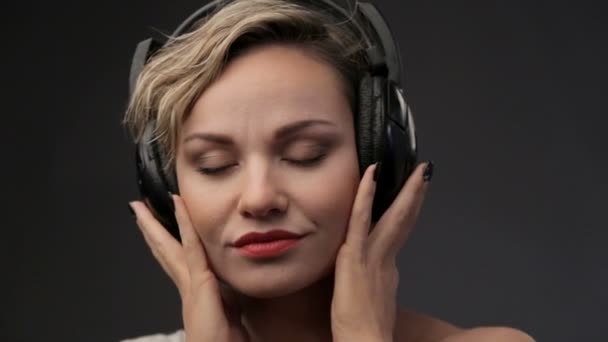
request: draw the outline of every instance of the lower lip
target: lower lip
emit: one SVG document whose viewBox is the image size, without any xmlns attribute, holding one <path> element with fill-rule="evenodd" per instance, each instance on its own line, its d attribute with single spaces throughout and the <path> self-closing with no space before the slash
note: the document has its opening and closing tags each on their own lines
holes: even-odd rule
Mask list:
<svg viewBox="0 0 608 342">
<path fill-rule="evenodd" d="M 238 248 L 239 252 L 249 257 L 258 258 L 265 258 L 278 256 L 286 252 L 290 249 L 295 246 L 299 239 L 283 239 L 260 243 L 254 243 L 242 246 Z"/>
</svg>

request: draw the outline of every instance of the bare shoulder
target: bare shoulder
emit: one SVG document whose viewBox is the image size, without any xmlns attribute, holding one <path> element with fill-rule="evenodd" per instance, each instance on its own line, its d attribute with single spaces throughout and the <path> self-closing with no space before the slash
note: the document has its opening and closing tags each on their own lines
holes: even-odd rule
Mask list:
<svg viewBox="0 0 608 342">
<path fill-rule="evenodd" d="M 440 341 L 445 338 L 459 333 L 466 330 L 447 322 L 416 311 L 400 308 L 396 318 L 394 334 L 394 341 L 401 342 L 425 342 Z"/>
<path fill-rule="evenodd" d="M 487 341 L 502 342 L 536 342 L 533 338 L 524 332 L 520 330 L 508 327 L 477 327 L 460 332 L 449 336 L 437 342 L 483 342 Z"/>
<path fill-rule="evenodd" d="M 536 342 L 529 335 L 517 329 L 506 327 L 479 327 L 470 329 L 462 328 L 450 323 L 430 316 L 425 314 L 406 309 L 399 309 L 395 327 L 394 340 L 400 342 L 485 342 L 489 341 L 496 342 Z"/>
</svg>

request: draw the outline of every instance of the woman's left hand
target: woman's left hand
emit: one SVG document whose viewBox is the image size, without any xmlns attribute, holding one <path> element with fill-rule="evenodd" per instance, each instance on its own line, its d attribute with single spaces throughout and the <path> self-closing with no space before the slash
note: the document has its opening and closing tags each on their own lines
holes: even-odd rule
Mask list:
<svg viewBox="0 0 608 342">
<path fill-rule="evenodd" d="M 376 187 L 374 179 L 375 164 L 369 167 L 362 178 L 353 205 L 346 238 L 338 253 L 336 264 L 334 291 L 331 310 L 332 333 L 334 341 L 340 342 L 349 341 L 392 342 L 397 310 L 397 292 L 399 277 L 396 260 L 399 251 L 407 239 L 418 217 L 428 186 L 428 180 L 424 176 L 428 163 L 418 165 L 398 195 L 370 233 L 372 204 Z M 433 172 L 430 166 L 427 173 Z"/>
</svg>

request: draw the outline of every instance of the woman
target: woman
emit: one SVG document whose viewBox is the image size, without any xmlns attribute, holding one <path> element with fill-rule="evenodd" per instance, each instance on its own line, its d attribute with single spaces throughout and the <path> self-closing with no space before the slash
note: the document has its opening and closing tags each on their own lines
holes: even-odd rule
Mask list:
<svg viewBox="0 0 608 342">
<path fill-rule="evenodd" d="M 444 341 L 533 341 L 527 334 L 511 328 L 493 327 L 466 329 L 397 307 L 398 270 L 395 265 L 397 255 L 414 225 L 434 170 L 430 161 L 417 165 L 392 203 L 377 222 L 371 218 L 377 178 L 376 163 L 360 171 L 355 113 L 358 101 L 358 84 L 372 63 L 362 52 L 366 44 L 348 22 L 335 22 L 326 11 L 284 0 L 236 0 L 221 6 L 188 33 L 175 38 L 151 58 L 140 73 L 124 120 L 139 143 L 148 124 L 154 121 L 156 142 L 162 147 L 164 167 L 175 175 L 179 195 L 171 194 L 180 241 L 168 231 L 165 223 L 142 201 L 129 202 L 143 236 L 160 264 L 176 285 L 182 301 L 184 329 L 173 334 L 142 337 L 135 341 Z"/>
</svg>

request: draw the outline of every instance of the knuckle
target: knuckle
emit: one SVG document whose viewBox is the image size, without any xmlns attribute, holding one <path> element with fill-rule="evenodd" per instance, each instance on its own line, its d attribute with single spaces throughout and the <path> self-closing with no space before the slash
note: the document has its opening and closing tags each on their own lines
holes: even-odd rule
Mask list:
<svg viewBox="0 0 608 342">
<path fill-rule="evenodd" d="M 398 269 L 395 264 L 395 266 L 389 266 L 384 272 L 383 279 L 385 280 L 386 284 L 389 289 L 394 290 L 398 287 L 399 279 L 399 274 Z"/>
<path fill-rule="evenodd" d="M 364 258 L 363 255 L 362 251 L 358 248 L 349 244 L 344 244 L 340 249 L 338 253 L 340 258 L 342 259 L 351 260 L 358 262 L 362 262 Z"/>
<path fill-rule="evenodd" d="M 412 209 L 414 208 L 409 207 L 403 210 L 399 211 L 398 211 L 393 214 L 394 218 L 393 218 L 396 225 L 400 227 L 406 225 L 412 220 L 413 214 Z"/>
<path fill-rule="evenodd" d="M 353 209 L 353 217 L 356 223 L 361 223 L 365 222 L 368 218 L 369 217 L 368 208 L 365 207 L 361 205 L 358 206 Z"/>
<path fill-rule="evenodd" d="M 386 273 L 398 272 L 398 268 L 396 262 L 395 257 L 390 253 L 385 252 L 378 256 L 378 263 L 385 274 Z"/>
</svg>

